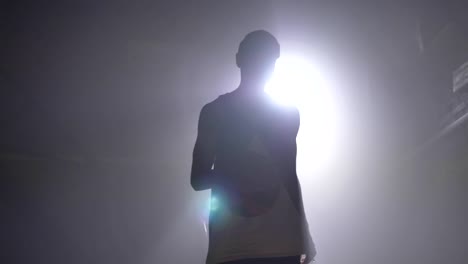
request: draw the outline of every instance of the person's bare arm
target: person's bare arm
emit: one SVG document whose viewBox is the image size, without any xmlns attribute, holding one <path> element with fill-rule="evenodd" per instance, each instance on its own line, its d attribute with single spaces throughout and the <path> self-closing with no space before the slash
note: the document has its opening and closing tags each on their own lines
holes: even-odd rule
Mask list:
<svg viewBox="0 0 468 264">
<path fill-rule="evenodd" d="M 213 181 L 213 174 L 212 167 L 215 157 L 215 151 L 216 133 L 213 112 L 210 104 L 206 104 L 202 109 L 199 117 L 197 138 L 195 144 L 193 152 L 193 157 L 191 173 L 191 185 L 194 190 L 199 191 L 209 189 L 212 187 Z"/>
<path fill-rule="evenodd" d="M 309 230 L 308 223 L 304 210 L 304 207 L 302 197 L 302 190 L 296 171 L 297 146 L 296 139 L 300 125 L 300 117 L 298 109 L 291 109 L 287 124 L 284 131 L 284 141 L 283 158 L 285 162 L 286 169 L 288 172 L 286 183 L 288 187 L 291 190 L 292 198 L 300 213 L 303 217 L 303 230 L 307 236 L 305 241 L 306 245 L 305 259 L 301 263 L 307 264 L 314 261 L 317 252 Z"/>
<path fill-rule="evenodd" d="M 286 164 L 288 172 L 297 177 L 296 171 L 297 146 L 296 141 L 297 136 L 300 125 L 300 116 L 299 111 L 295 108 L 291 109 L 288 117 L 287 124 L 284 129 L 285 129 L 283 137 L 285 141 L 284 157 Z"/>
</svg>

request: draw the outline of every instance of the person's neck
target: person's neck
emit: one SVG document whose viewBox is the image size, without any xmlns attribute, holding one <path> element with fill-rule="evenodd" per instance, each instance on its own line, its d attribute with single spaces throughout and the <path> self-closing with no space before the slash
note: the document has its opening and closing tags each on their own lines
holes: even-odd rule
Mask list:
<svg viewBox="0 0 468 264">
<path fill-rule="evenodd" d="M 264 93 L 264 86 L 265 85 L 260 82 L 251 81 L 242 79 L 239 85 L 239 86 L 236 90 L 241 94 L 245 95 L 249 97 L 254 97 L 265 94 Z"/>
</svg>

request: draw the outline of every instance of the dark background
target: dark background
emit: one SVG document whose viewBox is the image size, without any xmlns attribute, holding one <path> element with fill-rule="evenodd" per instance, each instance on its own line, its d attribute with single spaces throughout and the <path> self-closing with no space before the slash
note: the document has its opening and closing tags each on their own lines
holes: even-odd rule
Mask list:
<svg viewBox="0 0 468 264">
<path fill-rule="evenodd" d="M 0 176 L 0 263 L 204 263 L 208 241 L 201 222 L 209 192 L 194 193 L 189 184 L 190 163 L 199 111 L 204 104 L 221 94 L 235 89 L 240 78 L 234 62 L 238 44 L 245 34 L 256 29 L 267 29 L 277 36 L 284 52 L 295 50 L 315 59 L 334 80 L 348 126 L 342 129 L 347 141 L 328 174 L 320 175 L 321 180 L 307 181 L 308 175 L 300 175 L 309 222 L 318 250 L 317 263 L 468 263 L 468 194 L 467 130 L 465 123 L 444 134 L 439 133 L 464 113 L 452 111 L 467 100 L 464 91 L 453 94 L 451 72 L 468 59 L 468 31 L 465 6 L 460 2 L 407 3 L 403 1 L 331 4 L 326 1 L 205 1 L 201 2 L 113 1 L 2 1 L 0 5 Z"/>
</svg>

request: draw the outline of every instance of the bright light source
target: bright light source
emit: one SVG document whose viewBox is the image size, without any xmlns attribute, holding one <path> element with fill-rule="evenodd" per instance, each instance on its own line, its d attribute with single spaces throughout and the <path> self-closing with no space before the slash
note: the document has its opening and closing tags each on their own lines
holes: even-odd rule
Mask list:
<svg viewBox="0 0 468 264">
<path fill-rule="evenodd" d="M 277 60 L 274 74 L 265 87 L 265 92 L 269 94 L 274 100 L 281 104 L 290 105 L 295 105 L 300 108 L 304 108 L 311 103 L 311 99 L 325 96 L 325 84 L 323 78 L 315 68 L 313 65 L 302 59 L 297 57 L 282 57 Z"/>
<path fill-rule="evenodd" d="M 334 151 L 337 138 L 338 129 L 337 124 L 336 105 L 332 97 L 331 87 L 330 83 L 314 65 L 299 57 L 282 57 L 277 60 L 274 74 L 271 79 L 265 87 L 265 92 L 269 94 L 274 100 L 281 104 L 290 105 L 294 105 L 299 109 L 301 116 L 301 126 L 297 140 L 298 146 L 298 171 L 309 172 L 324 168 L 331 160 L 331 155 Z"/>
</svg>

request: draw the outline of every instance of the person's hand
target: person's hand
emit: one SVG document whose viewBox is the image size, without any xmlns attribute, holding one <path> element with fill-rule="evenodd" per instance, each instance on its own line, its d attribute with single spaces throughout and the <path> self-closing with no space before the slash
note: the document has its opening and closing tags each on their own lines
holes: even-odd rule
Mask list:
<svg viewBox="0 0 468 264">
<path fill-rule="evenodd" d="M 300 263 L 303 264 L 308 264 L 316 261 L 314 259 L 310 254 L 303 254 L 301 257 Z"/>
<path fill-rule="evenodd" d="M 301 256 L 301 264 L 307 264 L 315 262 L 315 257 L 317 253 L 315 247 L 316 246 L 312 246 L 306 253 Z"/>
</svg>

